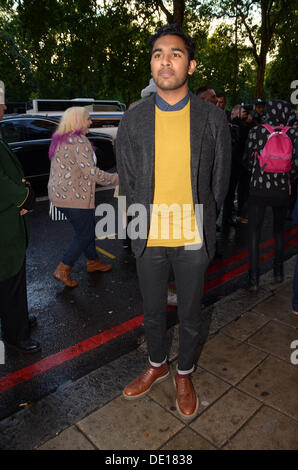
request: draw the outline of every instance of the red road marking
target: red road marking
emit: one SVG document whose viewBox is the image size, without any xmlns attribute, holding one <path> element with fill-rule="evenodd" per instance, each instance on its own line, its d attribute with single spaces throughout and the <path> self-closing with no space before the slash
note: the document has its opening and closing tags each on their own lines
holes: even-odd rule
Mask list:
<svg viewBox="0 0 298 470">
<path fill-rule="evenodd" d="M 31 365 L 10 374 L 0 379 L 0 392 L 4 392 L 17 385 L 53 368 L 61 364 L 112 340 L 140 326 L 143 320 L 143 315 L 140 315 L 130 320 L 92 337 L 41 360 Z M 212 280 L 205 283 L 205 292 L 206 292 L 248 271 L 249 264 L 245 263 L 221 275 Z M 207 270 L 207 274 L 210 274 L 217 270 L 230 265 L 241 259 L 244 259 L 249 255 L 247 250 L 228 259 L 218 263 Z M 260 256 L 260 262 L 266 261 L 274 256 L 274 249 Z M 260 250 L 271 246 L 274 242 L 273 238 L 264 242 L 260 246 Z M 286 249 L 298 244 L 298 239 L 293 239 L 284 244 Z M 298 226 L 285 233 L 285 237 L 298 233 Z M 176 308 L 168 306 L 167 311 Z"/>
<path fill-rule="evenodd" d="M 221 275 L 212 280 L 205 283 L 204 293 L 208 292 L 212 289 L 219 286 L 244 273 L 248 271 L 249 267 L 249 263 L 244 263 L 228 272 Z M 260 256 L 260 263 L 263 263 L 274 257 L 274 250 L 271 250 L 266 253 Z M 285 245 L 285 249 L 290 248 L 293 246 L 298 245 L 298 239 L 293 237 L 293 240 L 288 241 Z M 266 242 L 266 247 L 272 245 L 270 244 Z M 260 249 L 261 248 L 264 244 L 260 245 Z"/>
<path fill-rule="evenodd" d="M 50 369 L 76 357 L 101 345 L 141 325 L 143 319 L 143 315 L 140 315 L 122 324 L 101 333 L 59 352 L 22 369 L 14 372 L 0 379 L 0 392 L 3 392 L 16 385 L 21 382 L 26 381 Z"/>
<path fill-rule="evenodd" d="M 215 272 L 236 262 L 246 258 L 248 257 L 248 250 L 246 250 L 233 256 L 209 267 L 206 272 L 207 276 L 214 273 Z M 274 238 L 272 238 L 260 244 L 260 250 L 261 250 L 265 249 L 274 244 Z M 286 232 L 285 233 L 285 237 L 289 237 L 293 235 L 298 233 L 298 226 L 293 228 Z"/>
<path fill-rule="evenodd" d="M 220 285 L 221 285 L 230 280 L 243 274 L 248 271 L 249 267 L 249 262 L 241 265 L 228 272 L 221 275 L 216 278 L 205 283 L 204 291 L 205 293 Z M 274 250 L 271 250 L 266 253 L 260 256 L 260 263 L 264 262 L 274 257 Z M 298 239 L 293 239 L 285 243 L 285 249 L 290 248 L 293 246 L 298 244 Z"/>
<path fill-rule="evenodd" d="M 65 349 L 55 354 L 41 360 L 31 365 L 10 374 L 0 379 L 0 392 L 3 392 L 22 382 L 27 381 L 34 377 L 78 356 L 114 339 L 142 325 L 143 315 L 139 315 L 121 324 L 83 341 L 75 345 Z M 168 305 L 167 312 L 176 308 Z"/>
</svg>

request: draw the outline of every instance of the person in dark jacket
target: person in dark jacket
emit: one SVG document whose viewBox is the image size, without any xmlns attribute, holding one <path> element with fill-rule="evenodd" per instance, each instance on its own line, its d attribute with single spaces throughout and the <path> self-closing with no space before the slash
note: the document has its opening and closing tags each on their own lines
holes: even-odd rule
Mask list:
<svg viewBox="0 0 298 470">
<path fill-rule="evenodd" d="M 266 119 L 266 114 L 265 110 L 266 102 L 264 101 L 260 98 L 259 98 L 254 101 L 254 111 L 252 116 L 255 124 L 260 124 L 265 123 Z"/>
<path fill-rule="evenodd" d="M 36 317 L 29 318 L 27 301 L 26 282 L 26 251 L 29 235 L 29 226 L 28 213 L 32 210 L 35 198 L 30 185 L 26 180 L 20 163 L 7 144 L 3 140 L 0 133 L 0 241 L 1 248 L 0 255 L 0 302 L 1 308 L 0 312 L 1 320 L 2 339 L 5 344 L 25 353 L 32 353 L 40 351 L 40 344 L 29 336 L 31 327 L 36 321 Z M 0 81 L 0 121 L 6 109 L 4 98 L 4 84 Z"/>
<path fill-rule="evenodd" d="M 227 100 L 226 95 L 223 93 L 216 93 L 217 101 L 216 105 L 224 111 L 226 115 L 226 117 L 228 121 L 229 122 L 231 118 L 231 113 L 227 108 L 226 110 Z"/>
<path fill-rule="evenodd" d="M 249 185 L 246 168 L 243 165 L 243 152 L 244 154 L 246 140 L 249 132 L 249 128 L 245 123 L 247 116 L 246 110 L 239 104 L 236 104 L 231 111 L 231 119 L 229 123 L 230 133 L 231 131 L 232 153 L 232 160 L 230 181 L 227 195 L 224 201 L 222 223 L 224 233 L 229 229 L 230 225 L 234 225 L 234 221 L 232 217 L 234 209 L 235 192 L 238 185 L 238 192 L 237 215 L 239 218 L 245 215 L 244 206 L 248 197 L 248 185 Z"/>
<path fill-rule="evenodd" d="M 124 398 L 130 400 L 142 397 L 147 394 L 153 385 L 169 377 L 166 347 L 166 312 L 169 268 L 173 267 L 177 288 L 178 312 L 180 323 L 178 365 L 175 380 L 177 398 L 176 407 L 183 418 L 191 419 L 198 413 L 199 402 L 191 380 L 191 374 L 194 370 L 200 335 L 201 300 L 203 293 L 205 269 L 215 253 L 216 235 L 216 219 L 227 190 L 230 173 L 230 158 L 231 154 L 229 129 L 222 110 L 192 94 L 188 88 L 188 78 L 195 71 L 196 65 L 194 58 L 195 42 L 176 25 L 168 25 L 159 29 L 150 41 L 152 74 L 157 88 L 157 93 L 124 114 L 117 133 L 117 165 L 121 187 L 129 206 L 135 204 L 142 215 L 139 223 L 147 228 L 140 236 L 132 239 L 132 249 L 136 257 L 138 275 L 143 298 L 144 312 L 144 325 L 149 355 L 149 366 L 146 371 L 129 384 L 123 392 Z M 166 209 L 175 207 L 178 212 L 169 214 Z M 184 230 L 193 226 L 192 233 Z M 164 225 L 169 228 L 168 232 L 162 230 Z M 187 206 L 187 213 L 180 211 Z M 204 211 L 202 220 L 200 209 Z"/>
<path fill-rule="evenodd" d="M 248 216 L 249 234 L 249 261 L 250 265 L 249 274 L 249 289 L 253 292 L 257 292 L 259 287 L 259 246 L 262 226 L 267 205 L 273 208 L 273 227 L 275 243 L 274 274 L 275 281 L 282 282 L 283 278 L 284 232 L 284 226 L 289 206 L 292 181 L 297 177 L 298 163 L 298 156 L 295 151 L 295 141 L 298 134 L 293 127 L 286 132 L 293 145 L 293 150 L 291 164 L 291 171 L 287 173 L 270 173 L 263 170 L 260 166 L 259 159 L 254 156 L 256 152 L 260 155 L 267 141 L 270 133 L 263 125 L 259 125 L 252 128 L 249 134 L 246 147 L 245 162 L 251 173 Z M 273 127 L 278 126 L 282 128 L 287 124 L 291 108 L 287 102 L 280 100 L 270 100 L 266 105 L 266 115 L 267 123 Z"/>
</svg>

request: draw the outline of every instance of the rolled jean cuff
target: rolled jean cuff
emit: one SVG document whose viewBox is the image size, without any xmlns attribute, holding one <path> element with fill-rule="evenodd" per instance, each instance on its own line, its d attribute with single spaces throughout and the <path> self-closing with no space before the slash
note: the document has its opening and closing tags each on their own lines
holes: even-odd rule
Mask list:
<svg viewBox="0 0 298 470">
<path fill-rule="evenodd" d="M 195 367 L 194 364 L 192 368 L 186 371 L 183 371 L 179 370 L 178 365 L 177 366 L 177 371 L 179 375 L 186 375 L 190 374 L 194 371 Z"/>
<path fill-rule="evenodd" d="M 159 363 L 152 362 L 150 359 L 150 356 L 149 358 L 149 362 L 152 367 L 157 368 L 161 367 L 163 365 L 167 362 L 167 357 L 165 358 L 163 362 Z"/>
</svg>

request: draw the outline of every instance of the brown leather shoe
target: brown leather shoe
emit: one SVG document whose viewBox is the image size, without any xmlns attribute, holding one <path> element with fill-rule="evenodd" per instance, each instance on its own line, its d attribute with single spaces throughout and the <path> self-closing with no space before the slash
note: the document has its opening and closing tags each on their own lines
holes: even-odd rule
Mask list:
<svg viewBox="0 0 298 470">
<path fill-rule="evenodd" d="M 124 398 L 130 400 L 136 399 L 141 397 L 147 394 L 150 390 L 153 385 L 160 382 L 164 380 L 169 376 L 169 372 L 167 363 L 158 368 L 154 368 L 149 366 L 145 372 L 134 380 L 124 389 L 123 394 Z"/>
<path fill-rule="evenodd" d="M 95 259 L 97 260 L 87 260 L 87 272 L 92 272 L 99 271 L 104 272 L 109 271 L 112 269 L 112 265 L 110 264 L 108 265 L 102 264 L 99 258 Z"/>
<path fill-rule="evenodd" d="M 69 287 L 74 287 L 78 286 L 78 282 L 71 279 L 70 274 L 72 267 L 63 263 L 64 262 L 60 262 L 55 271 L 53 274 L 54 278 L 60 281 Z"/>
<path fill-rule="evenodd" d="M 174 381 L 177 393 L 177 397 L 176 404 L 177 410 L 182 417 L 186 419 L 192 419 L 197 415 L 199 406 L 199 400 L 195 392 L 190 376 L 188 374 L 184 377 L 176 373 Z"/>
</svg>

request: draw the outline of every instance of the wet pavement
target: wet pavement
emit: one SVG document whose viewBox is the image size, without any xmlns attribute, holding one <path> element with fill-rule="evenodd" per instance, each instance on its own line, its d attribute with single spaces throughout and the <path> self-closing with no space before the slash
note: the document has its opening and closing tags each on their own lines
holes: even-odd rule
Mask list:
<svg viewBox="0 0 298 470">
<path fill-rule="evenodd" d="M 168 450 L 260 448 L 285 449 L 298 449 L 297 365 L 290 364 L 291 342 L 298 339 L 298 318 L 290 313 L 291 281 L 297 249 L 297 226 L 289 222 L 286 229 L 287 257 L 285 282 L 279 286 L 272 283 L 272 239 L 270 214 L 266 219 L 263 232 L 262 290 L 256 297 L 247 294 L 247 259 L 246 248 L 247 226 L 231 230 L 230 237 L 217 245 L 223 256 L 214 260 L 207 273 L 202 322 L 202 347 L 198 368 L 192 376 L 201 400 L 199 416 L 191 422 L 184 422 L 176 411 L 172 379 L 154 387 L 148 396 L 141 400 L 126 402 L 121 396 L 123 387 L 145 369 L 147 362 L 146 345 L 143 341 L 142 306 L 136 278 L 134 257 L 116 240 L 98 240 L 98 247 L 110 256 L 101 254 L 103 262 L 113 262 L 112 273 L 87 275 L 83 259 L 75 267 L 73 277 L 79 281 L 79 287 L 73 290 L 61 287 L 51 276 L 66 243 L 71 231 L 65 222 L 52 223 L 47 216 L 48 202 L 38 203 L 33 222 L 28 259 L 28 292 L 30 312 L 38 316 L 38 325 L 32 335 L 42 343 L 42 353 L 27 357 L 6 350 L 6 364 L 0 367 L 0 449 L 129 449 Z M 167 314 L 171 366 L 175 367 L 177 352 L 176 308 L 169 309 Z M 110 200 L 109 191 L 98 195 L 99 201 Z"/>
<path fill-rule="evenodd" d="M 185 422 L 176 411 L 174 388 L 171 377 L 166 381 L 153 387 L 146 397 L 130 402 L 122 398 L 122 388 L 146 367 L 147 361 L 146 345 L 142 344 L 139 348 L 92 372 L 23 410 L 0 422 L 0 440 L 2 449 L 77 450 L 136 450 L 163 451 L 180 450 L 184 451 L 221 449 L 228 450 L 244 449 L 281 450 L 293 450 L 298 448 L 298 403 L 297 399 L 298 365 L 293 364 L 295 349 L 290 348 L 293 342 L 298 340 L 298 316 L 291 314 L 292 276 L 296 257 L 286 261 L 286 279 L 281 285 L 273 284 L 271 270 L 261 278 L 262 288 L 257 296 L 249 295 L 246 290 L 240 289 L 204 310 L 205 321 L 210 318 L 208 338 L 202 350 L 197 369 L 193 374 L 193 382 L 200 399 L 199 415 L 195 419 Z M 174 372 L 177 355 L 177 325 L 168 330 L 171 368 Z"/>
</svg>

